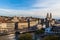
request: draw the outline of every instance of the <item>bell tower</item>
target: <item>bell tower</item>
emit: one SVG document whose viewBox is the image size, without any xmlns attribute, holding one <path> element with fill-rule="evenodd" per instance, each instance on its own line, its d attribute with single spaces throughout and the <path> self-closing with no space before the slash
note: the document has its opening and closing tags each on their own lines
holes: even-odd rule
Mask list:
<svg viewBox="0 0 60 40">
<path fill-rule="evenodd" d="M 52 14 L 50 12 L 50 20 L 52 20 Z"/>
<path fill-rule="evenodd" d="M 47 13 L 46 19 L 49 20 L 49 13 Z"/>
<path fill-rule="evenodd" d="M 48 12 L 46 18 L 49 18 L 49 14 Z"/>
</svg>

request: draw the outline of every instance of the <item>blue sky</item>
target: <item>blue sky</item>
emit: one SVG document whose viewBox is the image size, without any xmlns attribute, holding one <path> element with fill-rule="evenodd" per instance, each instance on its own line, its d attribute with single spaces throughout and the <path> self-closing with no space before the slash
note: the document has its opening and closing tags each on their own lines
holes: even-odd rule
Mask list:
<svg viewBox="0 0 60 40">
<path fill-rule="evenodd" d="M 30 9 L 32 5 L 36 3 L 38 1 L 36 0 L 0 0 L 0 8 L 4 8 L 13 9 L 21 9 L 19 10 L 24 9 Z"/>
<path fill-rule="evenodd" d="M 9 16 L 31 16 L 38 17 L 42 17 L 46 16 L 47 11 L 49 14 L 51 12 L 53 16 L 53 17 L 57 18 L 60 17 L 60 0 L 0 0 L 0 15 Z"/>
</svg>

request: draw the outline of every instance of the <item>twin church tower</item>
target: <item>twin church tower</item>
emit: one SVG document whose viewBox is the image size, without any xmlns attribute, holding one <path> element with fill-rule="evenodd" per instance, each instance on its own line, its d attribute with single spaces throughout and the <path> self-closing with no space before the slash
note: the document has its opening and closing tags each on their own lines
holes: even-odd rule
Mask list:
<svg viewBox="0 0 60 40">
<path fill-rule="evenodd" d="M 47 17 L 46 15 L 47 20 L 52 20 L 52 14 L 50 13 L 51 14 L 47 13 Z"/>
<path fill-rule="evenodd" d="M 45 23 L 46 27 L 49 27 L 55 24 L 55 22 L 52 17 L 52 14 L 51 13 L 47 13 L 47 15 L 45 19 Z"/>
</svg>

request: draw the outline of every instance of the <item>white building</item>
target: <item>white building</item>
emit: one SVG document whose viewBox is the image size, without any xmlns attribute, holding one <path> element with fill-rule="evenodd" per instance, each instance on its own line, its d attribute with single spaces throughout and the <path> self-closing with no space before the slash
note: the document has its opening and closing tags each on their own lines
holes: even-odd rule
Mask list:
<svg viewBox="0 0 60 40">
<path fill-rule="evenodd" d="M 17 18 L 15 15 L 11 21 L 14 22 L 19 22 L 18 16 Z"/>
<path fill-rule="evenodd" d="M 13 31 L 15 27 L 15 24 L 13 23 L 0 23 L 0 32 L 7 31 Z"/>
<path fill-rule="evenodd" d="M 19 29 L 28 28 L 28 22 L 24 22 L 26 23 L 18 23 L 18 27 Z M 30 22 L 30 27 L 32 27 L 37 24 L 37 21 L 34 21 Z"/>
<path fill-rule="evenodd" d="M 41 24 L 38 24 L 37 27 L 38 29 L 42 29 L 43 28 Z"/>
</svg>

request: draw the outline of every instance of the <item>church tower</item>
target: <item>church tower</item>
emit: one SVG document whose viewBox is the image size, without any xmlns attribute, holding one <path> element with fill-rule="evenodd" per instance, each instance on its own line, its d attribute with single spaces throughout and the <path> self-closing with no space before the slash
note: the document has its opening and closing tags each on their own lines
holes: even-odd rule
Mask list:
<svg viewBox="0 0 60 40">
<path fill-rule="evenodd" d="M 45 21 L 46 27 L 50 27 L 51 25 L 52 18 L 52 14 L 51 13 L 47 13 L 47 15 Z"/>
<path fill-rule="evenodd" d="M 50 12 L 50 20 L 52 20 L 52 14 Z"/>
<path fill-rule="evenodd" d="M 45 19 L 45 23 L 46 27 L 49 27 L 49 14 L 48 12 Z"/>
<path fill-rule="evenodd" d="M 46 18 L 49 18 L 49 14 L 48 12 Z"/>
<path fill-rule="evenodd" d="M 50 12 L 50 18 L 52 18 L 52 14 Z"/>
<path fill-rule="evenodd" d="M 47 13 L 46 20 L 49 20 L 49 13 Z"/>
</svg>

